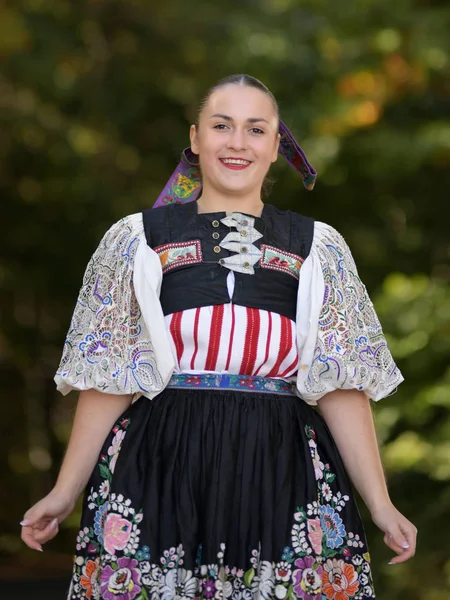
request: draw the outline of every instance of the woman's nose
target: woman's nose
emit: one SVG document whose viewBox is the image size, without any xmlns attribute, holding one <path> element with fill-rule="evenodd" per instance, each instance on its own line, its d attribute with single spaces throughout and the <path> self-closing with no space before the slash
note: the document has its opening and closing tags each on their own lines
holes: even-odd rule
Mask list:
<svg viewBox="0 0 450 600">
<path fill-rule="evenodd" d="M 228 145 L 227 143 L 228 148 L 235 150 L 241 150 L 245 149 L 246 145 L 246 140 L 244 132 L 238 128 L 235 128 L 230 134 L 228 138 Z"/>
</svg>

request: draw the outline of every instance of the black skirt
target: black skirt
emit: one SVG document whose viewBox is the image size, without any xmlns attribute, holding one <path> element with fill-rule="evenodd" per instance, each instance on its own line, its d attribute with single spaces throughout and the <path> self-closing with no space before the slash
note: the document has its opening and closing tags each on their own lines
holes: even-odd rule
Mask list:
<svg viewBox="0 0 450 600">
<path fill-rule="evenodd" d="M 78 536 L 69 599 L 144 600 L 191 600 L 196 598 L 241 600 L 266 599 L 342 600 L 375 598 L 365 535 L 346 472 L 326 424 L 318 412 L 295 396 L 220 390 L 166 389 L 152 401 L 142 397 L 122 415 L 106 440 L 86 491 L 81 526 Z"/>
</svg>

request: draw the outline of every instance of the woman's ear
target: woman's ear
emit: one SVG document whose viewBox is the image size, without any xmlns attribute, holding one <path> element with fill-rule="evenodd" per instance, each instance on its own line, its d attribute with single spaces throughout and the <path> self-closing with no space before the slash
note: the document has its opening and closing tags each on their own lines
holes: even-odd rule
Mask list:
<svg viewBox="0 0 450 600">
<path fill-rule="evenodd" d="M 191 125 L 190 130 L 190 134 L 191 148 L 194 154 L 199 154 L 198 137 L 197 125 Z"/>
<path fill-rule="evenodd" d="M 277 161 L 279 154 L 279 149 L 281 138 L 280 132 L 279 134 L 278 132 L 276 139 L 275 147 L 274 152 L 272 159 L 272 161 L 273 163 Z"/>
</svg>

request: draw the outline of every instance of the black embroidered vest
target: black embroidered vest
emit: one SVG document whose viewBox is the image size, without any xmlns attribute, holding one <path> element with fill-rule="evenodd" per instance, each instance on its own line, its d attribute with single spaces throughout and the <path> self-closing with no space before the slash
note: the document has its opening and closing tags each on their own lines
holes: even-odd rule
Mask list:
<svg viewBox="0 0 450 600">
<path fill-rule="evenodd" d="M 164 315 L 198 307 L 230 303 L 275 312 L 295 321 L 299 273 L 302 264 L 310 252 L 314 228 L 314 219 L 289 211 L 281 210 L 266 203 L 260 218 L 238 213 L 240 220 L 239 230 L 240 236 L 239 252 L 244 253 L 242 257 L 237 257 L 236 253 L 219 245 L 230 232 L 236 230 L 221 222 L 227 216 L 225 212 L 198 214 L 196 201 L 182 205 L 173 204 L 143 211 L 143 221 L 147 243 L 159 255 L 163 270 L 163 279 L 160 298 Z M 247 233 L 246 225 L 254 221 L 254 228 L 262 235 L 252 246 L 262 256 L 254 265 L 246 259 L 245 252 L 252 251 L 245 242 Z M 227 287 L 227 279 L 230 269 L 222 265 L 232 255 L 240 259 L 242 272 L 237 272 L 233 269 L 235 276 L 234 292 L 231 301 Z"/>
</svg>

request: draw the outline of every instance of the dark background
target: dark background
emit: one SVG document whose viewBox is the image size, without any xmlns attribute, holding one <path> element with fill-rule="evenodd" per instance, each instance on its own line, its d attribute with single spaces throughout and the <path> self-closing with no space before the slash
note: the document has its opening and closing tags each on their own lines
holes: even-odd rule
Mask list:
<svg viewBox="0 0 450 600">
<path fill-rule="evenodd" d="M 365 513 L 379 600 L 448 600 L 450 584 L 450 400 L 449 191 L 450 187 L 449 52 L 450 9 L 448 3 L 405 0 L 308 0 L 216 0 L 114 1 L 19 0 L 0 3 L 0 186 L 2 234 L 0 240 L 0 379 L 3 406 L 0 439 L 0 598 L 62 598 L 69 577 L 79 511 L 65 522 L 58 537 L 37 554 L 20 543 L 19 522 L 26 509 L 51 489 L 64 451 L 77 396 L 59 397 L 52 381 L 85 265 L 104 231 L 120 217 L 152 206 L 188 141 L 188 128 L 202 93 L 221 76 L 244 71 L 261 78 L 279 99 L 283 121 L 294 131 L 320 175 L 314 192 L 305 192 L 296 173 L 280 160 L 272 172 L 277 181 L 268 202 L 328 221 L 346 237 L 377 308 L 393 352 L 406 379 L 397 394 L 373 407 L 392 499 L 420 530 L 417 556 L 404 566 L 387 566 L 390 554 Z"/>
</svg>

